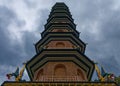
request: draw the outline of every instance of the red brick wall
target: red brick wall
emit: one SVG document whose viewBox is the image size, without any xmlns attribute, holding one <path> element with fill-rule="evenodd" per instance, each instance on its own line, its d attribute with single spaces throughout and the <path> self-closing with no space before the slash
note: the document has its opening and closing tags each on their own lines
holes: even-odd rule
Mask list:
<svg viewBox="0 0 120 86">
<path fill-rule="evenodd" d="M 54 29 L 50 32 L 70 32 L 66 29 Z"/>
<path fill-rule="evenodd" d="M 46 48 L 50 49 L 51 48 L 75 48 L 75 45 L 73 44 L 69 41 L 53 41 L 49 42 L 46 46 Z"/>
<path fill-rule="evenodd" d="M 48 77 L 64 77 L 62 76 L 70 78 L 68 77 L 75 77 L 73 78 L 79 81 L 87 81 L 86 75 L 84 71 L 82 69 L 72 62 L 49 62 L 47 63 L 43 66 L 43 67 L 36 71 L 34 78 L 34 81 L 38 80 L 36 81 L 41 81 L 44 79 L 41 77 L 45 77 L 43 78 Z M 43 75 L 41 74 L 40 73 L 42 69 L 43 71 Z M 68 79 L 68 81 L 70 80 L 72 79 Z"/>
</svg>

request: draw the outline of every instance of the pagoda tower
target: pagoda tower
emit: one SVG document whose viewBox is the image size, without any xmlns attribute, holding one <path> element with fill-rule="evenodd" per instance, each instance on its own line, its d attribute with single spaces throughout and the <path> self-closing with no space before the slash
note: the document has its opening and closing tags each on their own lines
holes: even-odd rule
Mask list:
<svg viewBox="0 0 120 86">
<path fill-rule="evenodd" d="M 76 26 L 73 19 L 68 7 L 63 3 L 57 3 L 53 6 L 48 19 L 47 18 L 47 22 L 44 27 L 45 28 L 43 32 L 41 34 L 41 39 L 35 44 L 36 54 L 29 62 L 28 60 L 26 67 L 31 81 L 42 81 L 46 82 L 63 81 L 90 81 L 93 73 L 94 67 L 94 63 L 85 55 L 85 51 L 86 45 L 79 37 L 79 33 L 76 29 Z"/>
</svg>

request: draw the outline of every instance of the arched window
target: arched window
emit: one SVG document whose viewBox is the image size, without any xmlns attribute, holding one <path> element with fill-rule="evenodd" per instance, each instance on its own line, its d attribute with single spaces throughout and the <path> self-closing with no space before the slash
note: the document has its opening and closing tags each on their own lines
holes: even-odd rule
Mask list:
<svg viewBox="0 0 120 86">
<path fill-rule="evenodd" d="M 61 64 L 59 64 L 55 66 L 54 71 L 54 75 L 56 76 L 60 76 L 58 77 L 62 76 L 66 76 L 67 72 L 66 74 L 66 69 L 65 65 Z"/>
<path fill-rule="evenodd" d="M 43 69 L 40 69 L 37 74 L 36 79 L 36 80 L 40 80 L 42 78 L 44 70 L 43 72 Z"/>
<path fill-rule="evenodd" d="M 59 29 L 55 32 L 64 32 L 64 30 Z"/>
<path fill-rule="evenodd" d="M 77 70 L 77 75 L 80 76 L 84 81 L 85 78 L 83 73 L 82 70 L 78 69 Z"/>
<path fill-rule="evenodd" d="M 61 48 L 65 47 L 65 44 L 62 42 L 57 42 L 56 45 L 56 47 Z"/>
</svg>

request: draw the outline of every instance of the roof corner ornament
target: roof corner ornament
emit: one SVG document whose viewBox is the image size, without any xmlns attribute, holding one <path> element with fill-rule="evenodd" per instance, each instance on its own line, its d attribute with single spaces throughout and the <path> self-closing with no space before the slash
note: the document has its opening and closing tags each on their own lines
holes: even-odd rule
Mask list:
<svg viewBox="0 0 120 86">
<path fill-rule="evenodd" d="M 6 74 L 7 78 L 10 79 L 13 75 L 15 77 L 15 81 L 24 81 L 26 80 L 22 80 L 22 79 L 26 65 L 26 63 L 23 63 L 23 66 L 21 70 L 20 71 L 19 73 L 19 67 L 17 67 L 16 71 L 13 73 Z"/>
</svg>

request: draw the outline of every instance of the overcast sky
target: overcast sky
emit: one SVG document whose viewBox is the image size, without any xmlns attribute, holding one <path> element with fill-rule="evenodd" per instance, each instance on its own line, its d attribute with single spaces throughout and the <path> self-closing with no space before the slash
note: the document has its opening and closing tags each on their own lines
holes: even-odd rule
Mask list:
<svg viewBox="0 0 120 86">
<path fill-rule="evenodd" d="M 88 43 L 85 54 L 92 60 L 94 60 L 101 64 L 105 69 L 108 72 L 114 73 L 116 76 L 120 75 L 120 23 L 120 0 L 0 0 L 0 85 L 3 81 L 7 80 L 6 75 L 8 73 L 14 72 L 15 71 L 17 66 L 22 67 L 22 63 L 29 60 L 36 54 L 35 50 L 34 45 L 41 37 L 40 34 L 44 29 L 44 24 L 45 24 L 52 7 L 56 2 L 64 2 L 69 8 L 74 20 L 75 20 L 75 24 L 77 24 L 77 28 L 76 28 L 80 33 L 81 31 L 80 38 L 86 43 Z M 24 75 L 25 79 L 29 80 L 26 71 Z"/>
</svg>

